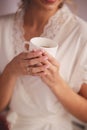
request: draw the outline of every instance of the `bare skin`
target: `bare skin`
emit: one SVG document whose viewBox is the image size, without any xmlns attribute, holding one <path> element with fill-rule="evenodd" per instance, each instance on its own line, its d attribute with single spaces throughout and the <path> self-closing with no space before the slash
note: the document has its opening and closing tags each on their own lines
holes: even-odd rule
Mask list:
<svg viewBox="0 0 87 130">
<path fill-rule="evenodd" d="M 28 75 L 30 74 L 35 76 L 36 75 L 41 77 L 41 78 L 48 86 L 58 98 L 60 101 L 69 112 L 79 119 L 85 122 L 87 122 L 87 114 L 86 116 L 87 108 L 87 84 L 83 84 L 81 89 L 80 91 L 80 95 L 77 94 L 73 92 L 73 91 L 69 86 L 62 78 L 59 74 L 58 72 L 59 68 L 59 65 L 57 61 L 51 56 L 45 52 L 38 50 L 39 51 L 35 51 L 27 53 L 22 53 L 14 58 L 5 68 L 3 72 L 0 76 L 0 111 L 1 111 L 6 107 L 10 100 L 18 77 L 19 77 L 22 75 Z M 40 36 L 46 23 L 48 22 L 49 17 L 53 15 L 56 12 L 58 4 L 61 2 L 58 0 L 57 3 L 52 6 L 47 7 L 41 3 L 41 0 L 31 0 L 36 3 L 31 4 L 30 8 L 26 11 L 24 18 L 24 26 L 25 34 L 24 36 L 26 40 L 29 40 L 31 37 L 36 36 Z M 30 66 L 31 73 L 28 73 L 26 69 L 26 66 Z M 37 65 L 39 63 L 43 63 L 41 66 L 35 67 L 36 63 Z M 41 10 L 41 11 L 39 10 L 40 8 Z M 55 76 L 54 77 L 54 78 L 51 77 Z M 33 6 L 36 5 L 38 6 Z M 38 28 L 38 33 L 37 31 Z M 48 10 L 48 14 L 47 12 Z"/>
</svg>

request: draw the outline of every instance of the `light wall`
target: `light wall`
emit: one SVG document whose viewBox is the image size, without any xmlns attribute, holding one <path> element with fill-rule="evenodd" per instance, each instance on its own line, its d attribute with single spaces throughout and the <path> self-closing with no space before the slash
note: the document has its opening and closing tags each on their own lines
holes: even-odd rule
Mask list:
<svg viewBox="0 0 87 130">
<path fill-rule="evenodd" d="M 19 1 L 20 0 L 0 0 L 0 15 L 6 15 L 4 14 L 14 13 L 17 9 Z"/>
<path fill-rule="evenodd" d="M 77 14 L 82 18 L 87 21 L 87 0 L 71 0 L 74 1 L 76 3 L 77 9 Z"/>
<path fill-rule="evenodd" d="M 15 12 L 17 9 L 17 2 L 18 4 L 19 0 L 0 0 L 0 15 L 2 15 Z M 87 21 L 87 12 L 86 14 L 87 10 L 87 0 L 71 0 L 74 1 L 76 3 L 77 9 L 78 10 L 77 14 L 82 18 Z"/>
</svg>

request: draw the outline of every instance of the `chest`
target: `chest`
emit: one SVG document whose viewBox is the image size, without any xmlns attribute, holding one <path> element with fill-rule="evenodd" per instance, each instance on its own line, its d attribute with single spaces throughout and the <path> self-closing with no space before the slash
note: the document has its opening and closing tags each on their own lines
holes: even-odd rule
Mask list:
<svg viewBox="0 0 87 130">
<path fill-rule="evenodd" d="M 28 41 L 32 38 L 34 37 L 38 37 L 42 34 L 44 27 L 43 25 L 43 27 L 39 27 L 35 26 L 37 27 L 31 26 L 33 27 L 29 26 L 31 27 L 22 26 L 24 27 L 22 28 L 24 33 L 23 36 L 26 41 Z"/>
</svg>

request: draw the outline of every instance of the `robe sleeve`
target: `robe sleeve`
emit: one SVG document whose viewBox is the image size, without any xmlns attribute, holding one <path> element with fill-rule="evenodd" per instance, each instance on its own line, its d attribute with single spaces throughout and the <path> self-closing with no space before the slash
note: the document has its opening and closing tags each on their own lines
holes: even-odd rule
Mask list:
<svg viewBox="0 0 87 130">
<path fill-rule="evenodd" d="M 81 51 L 81 54 L 78 61 L 76 62 L 78 62 L 73 73 L 70 83 L 71 86 L 75 92 L 79 92 L 81 88 L 82 84 L 86 83 L 87 85 L 87 40 L 83 47 Z"/>
</svg>

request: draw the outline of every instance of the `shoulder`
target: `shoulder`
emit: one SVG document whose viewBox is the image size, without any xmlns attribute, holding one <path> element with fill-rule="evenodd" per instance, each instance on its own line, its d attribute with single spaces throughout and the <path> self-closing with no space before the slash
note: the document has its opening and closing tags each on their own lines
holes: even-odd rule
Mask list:
<svg viewBox="0 0 87 130">
<path fill-rule="evenodd" d="M 87 22 L 82 19 L 72 12 L 71 11 L 66 5 L 65 9 L 68 16 L 68 19 L 66 20 L 65 27 L 66 25 L 65 30 L 67 30 L 68 33 L 69 31 L 69 37 L 71 33 L 71 36 L 73 33 L 73 36 L 79 38 L 83 40 L 81 41 L 87 41 Z"/>
<path fill-rule="evenodd" d="M 81 17 L 75 16 L 76 18 L 77 25 L 79 26 L 79 30 L 82 37 L 83 38 L 86 40 L 87 40 L 87 22 L 80 18 Z"/>
<path fill-rule="evenodd" d="M 76 28 L 77 26 L 79 30 L 83 33 L 87 32 L 87 22 L 83 20 L 83 19 L 79 17 L 69 9 L 69 7 L 65 5 L 64 9 L 63 9 L 66 14 L 68 19 L 66 20 L 68 23 L 76 25 Z"/>
</svg>

